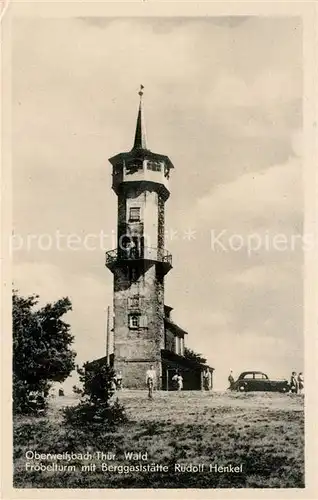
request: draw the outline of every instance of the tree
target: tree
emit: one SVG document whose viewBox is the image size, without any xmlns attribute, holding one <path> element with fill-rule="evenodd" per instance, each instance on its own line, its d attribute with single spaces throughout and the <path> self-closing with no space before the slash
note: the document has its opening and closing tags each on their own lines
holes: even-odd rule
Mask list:
<svg viewBox="0 0 318 500">
<path fill-rule="evenodd" d="M 63 410 L 65 423 L 74 426 L 80 427 L 93 424 L 107 424 L 110 428 L 127 420 L 123 406 L 119 404 L 118 400 L 114 401 L 113 397 L 115 393 L 115 372 L 107 363 L 85 362 L 82 368 L 77 367 L 78 374 L 83 387 L 82 391 L 76 388 L 76 393 L 81 395 L 81 402 L 76 406 L 68 407 Z"/>
<path fill-rule="evenodd" d="M 49 303 L 38 309 L 39 295 L 33 295 L 26 297 L 20 296 L 17 291 L 13 291 L 12 313 L 13 317 L 13 406 L 15 412 L 26 413 L 30 410 L 30 393 L 41 393 L 45 403 L 52 381 L 63 382 L 75 367 L 74 361 L 76 354 L 71 348 L 74 338 L 70 332 L 70 326 L 60 318 L 71 310 L 72 306 L 69 298 L 65 297 L 53 303 Z"/>
<path fill-rule="evenodd" d="M 196 353 L 192 350 L 186 347 L 185 346 L 184 353 L 184 357 L 190 360 L 200 364 L 205 364 L 207 360 L 201 356 L 201 354 Z"/>
<path fill-rule="evenodd" d="M 80 381 L 83 385 L 82 396 L 88 398 L 95 405 L 101 402 L 107 406 L 108 406 L 111 398 L 115 392 L 115 388 L 114 384 L 115 374 L 114 369 L 105 363 L 100 363 L 92 362 L 94 363 L 85 362 L 82 368 L 78 368 L 77 371 L 80 377 Z"/>
</svg>

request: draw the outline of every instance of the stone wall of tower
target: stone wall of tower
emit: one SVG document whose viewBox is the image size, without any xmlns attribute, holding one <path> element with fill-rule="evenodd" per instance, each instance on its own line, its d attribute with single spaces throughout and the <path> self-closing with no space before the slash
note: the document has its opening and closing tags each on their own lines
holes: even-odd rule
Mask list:
<svg viewBox="0 0 318 500">
<path fill-rule="evenodd" d="M 123 375 L 123 387 L 131 389 L 146 389 L 146 373 L 150 366 L 152 364 L 157 374 L 157 389 L 162 389 L 162 365 L 161 361 L 153 361 L 149 362 L 144 361 L 138 362 L 117 360 L 115 363 L 115 369 L 118 373 L 120 370 Z"/>
<path fill-rule="evenodd" d="M 126 217 L 127 219 L 126 212 L 126 197 L 124 192 L 122 191 L 121 190 L 118 196 L 117 215 L 117 225 L 119 230 L 119 227 L 126 223 Z M 118 232 L 118 238 L 120 235 L 118 230 Z"/>
<path fill-rule="evenodd" d="M 140 269 L 138 273 L 138 279 L 131 280 L 131 273 L 128 267 L 116 268 L 114 275 L 114 309 L 115 313 L 114 324 L 115 370 L 122 370 L 124 387 L 145 387 L 145 374 L 150 364 L 159 363 L 161 358 L 161 350 L 164 346 L 164 285 L 163 278 L 158 275 L 155 263 L 145 268 Z M 147 319 L 142 326 L 136 329 L 129 324 L 129 316 L 137 311 L 131 308 L 129 298 L 136 296 L 140 296 L 140 305 L 138 309 L 140 316 Z"/>
<path fill-rule="evenodd" d="M 164 248 L 165 246 L 165 203 L 162 197 L 158 196 L 158 233 L 157 237 L 158 241 L 157 246 L 158 244 L 158 248 Z"/>
<path fill-rule="evenodd" d="M 158 247 L 158 234 L 159 230 L 158 225 L 159 216 L 158 218 L 159 197 L 156 189 L 148 185 L 147 188 L 136 185 L 125 186 L 125 191 L 119 196 L 120 200 L 118 204 L 118 224 L 124 224 L 129 222 L 129 218 L 130 208 L 135 207 L 140 207 L 141 211 L 141 219 L 143 226 L 143 234 L 145 242 L 145 246 L 152 247 Z"/>
</svg>

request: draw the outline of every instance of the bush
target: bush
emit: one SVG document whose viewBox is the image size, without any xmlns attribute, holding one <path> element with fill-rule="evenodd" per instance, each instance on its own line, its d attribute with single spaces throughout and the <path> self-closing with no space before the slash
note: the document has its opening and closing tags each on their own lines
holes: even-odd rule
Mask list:
<svg viewBox="0 0 318 500">
<path fill-rule="evenodd" d="M 64 420 L 66 424 L 76 427 L 81 427 L 88 423 L 103 424 L 103 426 L 106 422 L 109 427 L 114 427 L 119 424 L 126 422 L 127 419 L 124 408 L 117 400 L 112 404 L 106 404 L 105 402 L 101 402 L 98 404 L 93 404 L 89 401 L 81 401 L 78 406 L 63 408 Z"/>
<path fill-rule="evenodd" d="M 115 374 L 112 368 L 105 364 L 100 365 L 89 363 L 85 363 L 82 369 L 77 370 L 80 376 L 80 380 L 83 384 L 83 389 L 76 392 L 82 395 L 79 405 L 72 407 L 68 407 L 63 410 L 64 419 L 65 423 L 74 426 L 82 426 L 88 423 L 103 424 L 107 423 L 108 426 L 113 427 L 119 424 L 127 421 L 127 419 L 124 408 L 118 401 L 118 399 L 114 401 L 113 397 L 115 393 L 114 378 Z"/>
<path fill-rule="evenodd" d="M 28 384 L 27 381 L 21 380 L 13 374 L 13 411 L 15 414 L 36 415 L 44 413 L 48 407 L 47 396 L 50 386 L 50 384 L 44 381 L 42 383 L 32 384 Z"/>
</svg>

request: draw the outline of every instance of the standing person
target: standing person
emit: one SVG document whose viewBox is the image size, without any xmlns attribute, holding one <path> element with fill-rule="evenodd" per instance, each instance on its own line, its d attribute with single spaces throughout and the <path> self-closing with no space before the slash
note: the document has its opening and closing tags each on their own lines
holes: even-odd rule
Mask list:
<svg viewBox="0 0 318 500">
<path fill-rule="evenodd" d="M 205 390 L 209 391 L 211 388 L 211 371 L 206 368 L 204 372 L 203 373 L 203 386 Z"/>
<path fill-rule="evenodd" d="M 117 390 L 123 389 L 122 388 L 122 373 L 120 370 L 116 376 L 116 386 Z"/>
<path fill-rule="evenodd" d="M 176 369 L 174 376 L 172 377 L 173 387 L 174 390 L 178 390 L 178 379 L 179 375 L 177 370 Z"/>
<path fill-rule="evenodd" d="M 146 381 L 148 389 L 148 398 L 151 399 L 153 398 L 153 391 L 156 380 L 156 372 L 154 369 L 153 365 L 150 365 L 150 369 L 146 371 Z"/>
<path fill-rule="evenodd" d="M 235 381 L 233 375 L 233 371 L 231 370 L 229 375 L 228 377 L 228 381 L 230 385 L 229 384 L 229 389 L 232 389 Z"/>
<path fill-rule="evenodd" d="M 182 390 L 183 386 L 183 378 L 181 374 L 179 373 L 177 377 L 177 390 L 180 391 Z"/>
<path fill-rule="evenodd" d="M 297 375 L 295 371 L 293 371 L 291 376 L 290 385 L 290 391 L 293 393 L 297 394 L 298 392 L 298 383 L 296 375 Z"/>
<path fill-rule="evenodd" d="M 303 393 L 304 385 L 304 377 L 302 372 L 300 372 L 297 378 L 299 393 L 301 394 Z"/>
</svg>

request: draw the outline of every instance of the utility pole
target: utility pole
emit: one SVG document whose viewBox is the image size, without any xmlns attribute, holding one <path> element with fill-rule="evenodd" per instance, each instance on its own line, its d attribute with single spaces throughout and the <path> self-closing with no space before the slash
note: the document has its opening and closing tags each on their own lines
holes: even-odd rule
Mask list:
<svg viewBox="0 0 318 500">
<path fill-rule="evenodd" d="M 112 322 L 112 346 L 114 357 L 115 355 L 115 316 L 113 311 Z"/>
<path fill-rule="evenodd" d="M 109 365 L 109 352 L 110 334 L 110 308 L 108 305 L 107 309 L 106 328 L 106 360 L 108 367 Z"/>
</svg>

